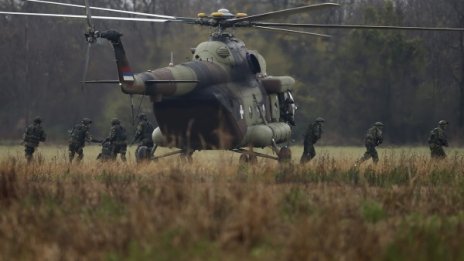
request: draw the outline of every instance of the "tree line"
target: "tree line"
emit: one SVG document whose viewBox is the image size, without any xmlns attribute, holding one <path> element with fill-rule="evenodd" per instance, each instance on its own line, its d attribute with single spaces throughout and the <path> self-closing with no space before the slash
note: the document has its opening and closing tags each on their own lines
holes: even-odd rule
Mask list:
<svg viewBox="0 0 464 261">
<path fill-rule="evenodd" d="M 384 121 L 386 141 L 392 144 L 425 143 L 429 131 L 441 119 L 448 119 L 451 144 L 463 143 L 461 132 L 464 128 L 464 33 L 403 31 L 355 30 L 314 30 L 334 36 L 329 40 L 297 35 L 236 29 L 233 33 L 246 42 L 247 48 L 258 50 L 266 57 L 268 73 L 272 75 L 292 75 L 297 81 L 295 95 L 298 107 L 294 139 L 300 140 L 309 122 L 319 115 L 327 119 L 322 143 L 338 145 L 360 144 L 367 128 L 376 121 Z M 1 91 L 0 100 L 0 137 L 5 140 L 18 139 L 27 123 L 36 115 L 41 115 L 52 141 L 63 141 L 67 136 L 66 130 L 83 117 L 91 117 L 96 124 L 93 129 L 94 135 L 105 135 L 111 118 L 118 117 L 132 129 L 131 99 L 121 93 L 117 86 L 81 86 L 86 45 L 83 35 L 86 29 L 85 22 L 70 19 L 0 16 L 0 67 Z M 288 17 L 281 21 L 295 22 L 419 26 L 464 27 L 464 2 L 457 0 L 340 0 L 341 7 L 328 11 L 320 11 Z M 190 59 L 190 49 L 208 38 L 211 29 L 188 25 L 103 21 L 94 21 L 97 29 L 116 29 L 124 34 L 123 39 L 129 59 L 136 72 L 168 65 L 172 51 L 176 64 Z M 175 0 L 166 1 L 154 0 L 99 0 L 90 4 L 111 8 L 190 17 L 200 12 L 209 13 L 224 6 L 233 12 L 259 13 L 324 1 L 279 0 L 239 1 Z M 112 50 L 107 43 L 92 45 L 88 79 L 108 79 L 117 77 Z M 31 12 L 82 14 L 83 10 L 10 0 L 1 0 L 0 10 Z M 133 96 L 132 103 L 135 111 L 151 112 L 151 105 L 148 98 Z M 68 1 L 78 4 L 82 1 Z"/>
</svg>

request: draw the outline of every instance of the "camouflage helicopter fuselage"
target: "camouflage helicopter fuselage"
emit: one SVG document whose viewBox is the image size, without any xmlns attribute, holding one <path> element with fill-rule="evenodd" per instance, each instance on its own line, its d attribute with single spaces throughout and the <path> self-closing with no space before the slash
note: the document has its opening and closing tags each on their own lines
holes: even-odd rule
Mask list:
<svg viewBox="0 0 464 261">
<path fill-rule="evenodd" d="M 244 43 L 227 33 L 213 34 L 207 42 L 200 43 L 193 51 L 193 61 L 137 74 L 133 74 L 128 63 L 120 38 L 109 34 L 117 32 L 110 31 L 101 35 L 113 43 L 118 67 L 119 79 L 123 92 L 130 94 L 141 94 L 150 96 L 153 103 L 154 112 L 158 125 L 153 134 L 153 139 L 156 145 L 196 150 L 209 149 L 233 149 L 246 146 L 263 147 L 288 141 L 291 134 L 291 127 L 282 117 L 284 100 L 284 93 L 288 95 L 294 82 L 290 76 L 272 77 L 266 75 L 265 59 L 256 51 L 247 50 Z"/>
</svg>

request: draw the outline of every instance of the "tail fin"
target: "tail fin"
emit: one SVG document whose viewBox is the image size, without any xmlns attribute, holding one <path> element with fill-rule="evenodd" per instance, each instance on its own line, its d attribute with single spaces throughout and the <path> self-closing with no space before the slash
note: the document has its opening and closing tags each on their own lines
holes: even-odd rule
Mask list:
<svg viewBox="0 0 464 261">
<path fill-rule="evenodd" d="M 135 80 L 133 71 L 129 64 L 128 60 L 126 56 L 125 51 L 120 38 L 121 38 L 122 34 L 116 31 L 106 31 L 99 34 L 100 37 L 109 40 L 112 44 L 114 49 L 117 66 L 119 79 L 119 82 L 128 86 L 132 86 Z"/>
</svg>

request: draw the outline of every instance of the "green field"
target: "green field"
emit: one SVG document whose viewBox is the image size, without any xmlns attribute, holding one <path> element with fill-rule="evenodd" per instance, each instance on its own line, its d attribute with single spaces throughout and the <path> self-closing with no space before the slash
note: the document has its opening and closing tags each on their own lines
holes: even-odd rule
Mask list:
<svg viewBox="0 0 464 261">
<path fill-rule="evenodd" d="M 346 147 L 318 147 L 316 159 L 304 167 L 297 164 L 279 165 L 272 160 L 260 159 L 258 164 L 251 166 L 238 164 L 239 155 L 231 152 L 200 152 L 194 154 L 194 163 L 187 164 L 174 157 L 148 164 L 136 165 L 132 159 L 135 146 L 129 149 L 129 163 L 100 163 L 95 160 L 99 147 L 85 147 L 85 161 L 81 164 L 66 164 L 66 147 L 41 146 L 34 164 L 25 164 L 22 147 L 16 146 L 0 148 L 0 260 L 32 259 L 45 260 L 249 260 L 464 260 L 464 151 L 460 149 L 448 149 L 448 159 L 438 162 L 430 161 L 427 148 L 379 148 L 381 160 L 377 167 L 367 162 L 359 168 L 353 168 L 353 162 L 363 154 L 364 148 Z M 293 162 L 297 163 L 302 149 L 293 147 Z"/>
</svg>

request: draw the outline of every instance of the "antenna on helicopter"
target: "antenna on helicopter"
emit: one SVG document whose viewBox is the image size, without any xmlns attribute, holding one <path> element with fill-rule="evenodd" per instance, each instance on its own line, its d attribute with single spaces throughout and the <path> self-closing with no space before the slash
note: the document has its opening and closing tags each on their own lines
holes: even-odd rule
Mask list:
<svg viewBox="0 0 464 261">
<path fill-rule="evenodd" d="M 131 114 L 131 120 L 132 126 L 135 126 L 135 120 L 134 109 L 133 96 L 132 94 L 128 95 L 130 96 L 130 100 Z"/>
<path fill-rule="evenodd" d="M 170 61 L 169 65 L 170 67 L 174 66 L 173 52 L 171 50 L 170 57 Z"/>
</svg>

